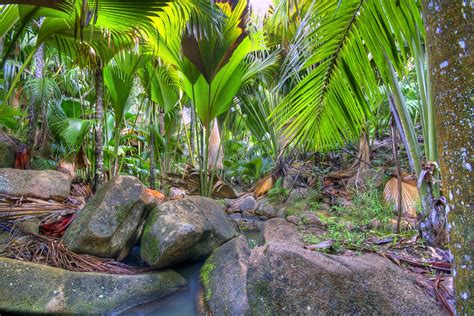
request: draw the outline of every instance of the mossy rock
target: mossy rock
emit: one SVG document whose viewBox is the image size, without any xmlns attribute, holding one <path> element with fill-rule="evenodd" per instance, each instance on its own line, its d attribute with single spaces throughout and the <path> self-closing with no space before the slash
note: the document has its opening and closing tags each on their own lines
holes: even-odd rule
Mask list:
<svg viewBox="0 0 474 316">
<path fill-rule="evenodd" d="M 113 178 L 96 192 L 83 209 L 79 211 L 76 218 L 67 229 L 62 240 L 71 251 L 103 257 L 116 258 L 120 259 L 126 257 L 141 234 L 140 226 L 143 220 L 145 214 L 146 196 L 145 188 L 138 178 L 130 176 L 119 176 Z"/>
<path fill-rule="evenodd" d="M 196 196 L 171 201 L 160 204 L 147 216 L 141 240 L 140 256 L 148 264 L 156 268 L 163 268 L 186 262 L 201 260 L 207 256 L 216 248 L 237 235 L 234 223 L 227 216 L 223 206 L 212 199 Z"/>
<path fill-rule="evenodd" d="M 338 256 L 319 253 L 288 244 L 273 242 L 253 250 L 249 262 L 247 274 L 247 295 L 252 315 L 443 315 L 443 312 L 434 299 L 422 288 L 417 286 L 417 275 L 408 273 L 383 257 L 373 254 L 366 254 L 359 256 Z"/>
<path fill-rule="evenodd" d="M 79 314 L 83 315 L 100 314 L 112 314 L 165 296 L 186 285 L 185 279 L 173 270 L 166 270 L 146 274 L 130 275 L 120 275 L 97 273 L 74 272 L 37 264 L 4 258 L 0 258 L 0 310 L 19 314 L 32 313 Z"/>
<path fill-rule="evenodd" d="M 249 315 L 250 310 L 247 299 L 246 280 L 248 262 L 250 255 L 250 250 L 246 239 L 243 235 L 229 241 L 216 249 L 206 261 L 201 269 L 200 276 L 201 281 L 205 290 L 205 297 L 207 305 L 213 315 Z"/>
</svg>

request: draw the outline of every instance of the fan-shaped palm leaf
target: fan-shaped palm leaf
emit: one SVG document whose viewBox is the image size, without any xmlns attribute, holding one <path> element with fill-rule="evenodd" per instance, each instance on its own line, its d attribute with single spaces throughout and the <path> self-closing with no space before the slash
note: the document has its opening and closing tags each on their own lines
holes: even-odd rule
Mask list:
<svg viewBox="0 0 474 316">
<path fill-rule="evenodd" d="M 90 120 L 85 120 L 77 118 L 68 117 L 59 103 L 53 103 L 49 108 L 47 114 L 48 125 L 51 132 L 65 147 L 72 151 L 76 152 L 80 147 L 89 129 L 91 122 Z"/>
</svg>

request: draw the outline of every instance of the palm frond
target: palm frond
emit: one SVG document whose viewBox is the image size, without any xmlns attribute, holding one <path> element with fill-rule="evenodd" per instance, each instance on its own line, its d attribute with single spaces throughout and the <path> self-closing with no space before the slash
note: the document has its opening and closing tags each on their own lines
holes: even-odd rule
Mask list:
<svg viewBox="0 0 474 316">
<path fill-rule="evenodd" d="M 29 79 L 25 84 L 24 87 L 26 91 L 29 95 L 32 100 L 38 105 L 47 106 L 61 97 L 61 92 L 58 85 L 53 79 L 49 78 L 37 78 L 33 79 Z"/>
<path fill-rule="evenodd" d="M 379 83 L 372 67 L 374 61 L 383 79 L 388 77 L 384 57 L 386 53 L 394 65 L 401 69 L 406 38 L 411 35 L 411 30 L 416 29 L 418 21 L 413 15 L 418 11 L 412 0 L 401 0 L 399 7 L 389 0 L 351 0 L 339 2 L 327 0 L 315 3 L 313 9 L 313 17 L 308 23 L 300 26 L 301 32 L 308 35 L 300 42 L 301 50 L 292 63 L 295 72 L 291 75 L 298 77 L 303 71 L 303 77 L 276 110 L 273 114 L 273 118 L 279 121 L 281 128 L 285 127 L 288 134 L 292 136 L 293 141 L 305 140 L 305 145 L 320 150 L 332 148 L 349 139 L 357 138 L 366 120 L 370 118 L 370 103 L 380 99 Z M 394 14 L 397 18 L 387 18 L 387 12 Z M 407 8 L 416 10 L 408 12 Z M 304 71 L 310 72 L 305 76 Z"/>
</svg>

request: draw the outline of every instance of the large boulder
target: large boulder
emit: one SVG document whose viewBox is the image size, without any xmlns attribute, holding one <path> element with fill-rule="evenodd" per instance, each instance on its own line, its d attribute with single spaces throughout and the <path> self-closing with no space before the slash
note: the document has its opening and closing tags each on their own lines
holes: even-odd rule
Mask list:
<svg viewBox="0 0 474 316">
<path fill-rule="evenodd" d="M 142 304 L 167 295 L 186 285 L 186 281 L 177 273 L 171 270 L 165 270 L 158 272 L 133 275 L 120 275 L 97 273 L 74 272 L 37 264 L 4 258 L 0 258 L 0 310 L 21 314 L 29 313 L 40 314 L 48 313 L 61 314 L 80 314 L 84 315 L 105 314 L 112 314 L 136 305 Z"/>
<path fill-rule="evenodd" d="M 184 262 L 199 260 L 210 254 L 214 249 L 237 235 L 233 222 L 229 220 L 222 205 L 211 199 L 198 196 L 194 196 L 183 199 L 171 201 L 161 204 L 150 213 L 146 220 L 141 241 L 141 256 L 144 261 L 155 268 L 161 268 Z"/>
<path fill-rule="evenodd" d="M 304 246 L 301 235 L 299 233 L 296 225 L 285 220 L 280 218 L 274 218 L 265 222 L 265 223 L 261 232 L 261 241 L 265 243 L 274 242 L 286 243 L 292 245 L 296 245 L 302 247 Z"/>
<path fill-rule="evenodd" d="M 38 171 L 34 170 L 22 170 L 7 168 L 0 169 L 0 193 L 17 196 L 24 196 L 45 199 L 59 199 L 64 200 L 69 196 L 72 178 L 68 175 L 57 171 L 49 170 Z"/>
<path fill-rule="evenodd" d="M 253 251 L 250 260 L 247 275 L 247 289 L 249 304 L 253 315 L 443 315 L 438 305 L 424 290 L 416 285 L 415 277 L 401 269 L 386 259 L 374 254 L 367 254 L 359 256 L 337 256 L 324 254 L 281 243 L 271 243 Z"/>
<path fill-rule="evenodd" d="M 247 299 L 246 280 L 247 270 L 249 258 L 251 253 L 245 237 L 242 235 L 229 241 L 216 249 L 206 261 L 201 270 L 201 280 L 205 290 L 205 298 L 209 309 L 213 315 L 249 315 L 249 307 Z"/>
<path fill-rule="evenodd" d="M 13 139 L 12 139 L 4 133 L 0 132 L 0 168 L 13 168 L 14 166 L 16 154 L 16 144 Z"/>
<path fill-rule="evenodd" d="M 99 257 L 116 258 L 120 260 L 126 257 L 139 237 L 140 233 L 140 225 L 143 221 L 146 201 L 148 200 L 143 184 L 137 178 L 130 176 L 118 176 L 113 178 L 96 192 L 96 193 L 87 203 L 83 209 L 78 212 L 77 216 L 68 228 L 63 236 L 63 240 L 66 246 L 74 252 L 94 255 Z"/>
</svg>

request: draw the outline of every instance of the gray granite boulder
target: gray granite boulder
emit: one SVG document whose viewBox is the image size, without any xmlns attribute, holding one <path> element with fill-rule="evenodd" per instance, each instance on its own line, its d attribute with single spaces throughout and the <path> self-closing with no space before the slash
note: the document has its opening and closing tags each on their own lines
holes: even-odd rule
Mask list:
<svg viewBox="0 0 474 316">
<path fill-rule="evenodd" d="M 17 196 L 24 196 L 45 199 L 55 199 L 64 200 L 69 196 L 72 179 L 69 175 L 58 171 L 48 170 L 39 171 L 33 170 L 23 170 L 7 168 L 0 169 L 0 193 Z"/>
<path fill-rule="evenodd" d="M 252 251 L 247 272 L 247 294 L 252 315 L 440 315 L 444 314 L 433 298 L 426 293 L 425 289 L 417 286 L 416 276 L 403 270 L 386 259 L 374 254 L 366 254 L 359 256 L 338 256 L 324 254 L 281 243 L 270 243 Z"/>
<path fill-rule="evenodd" d="M 123 275 L 81 272 L 74 272 L 28 262 L 4 258 L 0 258 L 0 310 L 20 314 L 70 314 L 83 315 L 114 314 L 125 309 L 163 297 L 186 285 L 186 280 L 173 270 L 164 270 L 152 273 L 132 275 Z"/>
<path fill-rule="evenodd" d="M 156 268 L 162 268 L 185 262 L 199 260 L 210 254 L 217 247 L 236 236 L 237 232 L 234 223 L 227 217 L 224 206 L 211 199 L 198 196 L 192 196 L 179 200 L 169 201 L 159 205 L 149 214 L 146 220 L 141 241 L 141 258 L 150 265 Z"/>
<path fill-rule="evenodd" d="M 249 315 L 249 307 L 247 299 L 246 280 L 248 261 L 251 253 L 246 238 L 242 235 L 229 241 L 218 248 L 209 256 L 201 270 L 201 280 L 205 290 L 205 298 L 209 309 L 212 315 L 233 315 L 237 316 L 244 315 Z"/>
<path fill-rule="evenodd" d="M 291 245 L 295 245 L 303 247 L 304 245 L 302 238 L 298 231 L 297 226 L 283 219 L 279 218 L 274 218 L 265 222 L 265 223 L 261 232 L 261 241 L 265 243 L 272 242 L 277 242 L 286 243 Z"/>
<path fill-rule="evenodd" d="M 130 176 L 119 176 L 113 178 L 98 190 L 94 196 L 89 200 L 83 209 L 78 212 L 77 216 L 68 228 L 63 236 L 63 240 L 66 246 L 71 250 L 75 252 L 94 255 L 100 257 L 123 259 L 122 258 L 126 257 L 139 237 L 141 232 L 140 226 L 143 222 L 145 214 L 145 206 L 148 198 L 143 185 L 137 178 Z"/>
</svg>

